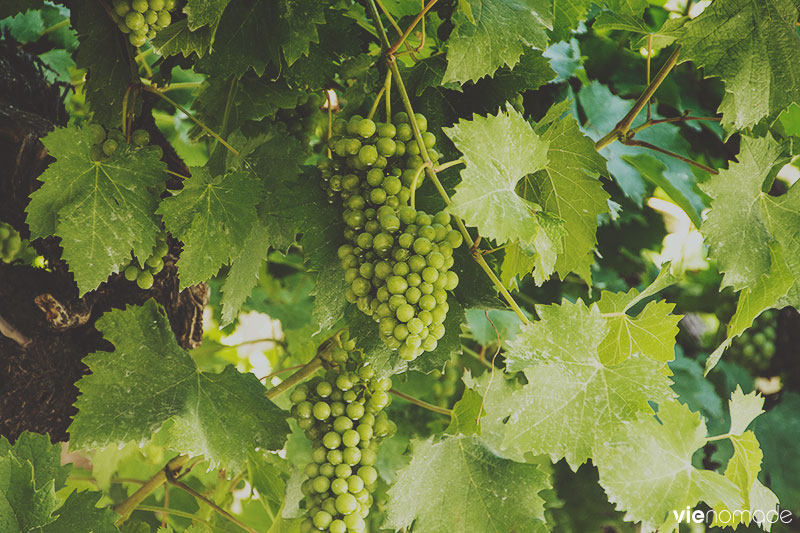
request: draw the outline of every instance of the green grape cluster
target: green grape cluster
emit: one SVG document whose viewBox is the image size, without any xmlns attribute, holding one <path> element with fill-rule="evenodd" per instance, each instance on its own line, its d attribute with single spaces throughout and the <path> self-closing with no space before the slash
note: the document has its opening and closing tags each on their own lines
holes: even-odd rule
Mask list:
<svg viewBox="0 0 800 533">
<path fill-rule="evenodd" d="M 112 17 L 122 32 L 128 35 L 129 40 L 132 45 L 138 47 L 143 45 L 149 40 L 155 37 L 157 31 L 165 28 L 171 24 L 171 13 L 175 8 L 176 4 L 175 0 L 113 0 L 113 6 L 111 12 Z"/>
<path fill-rule="evenodd" d="M 5 223 L 0 222 L 0 261 L 11 263 L 22 249 L 22 240 L 19 233 L 10 225 Z"/>
<path fill-rule="evenodd" d="M 127 280 L 136 282 L 139 287 L 144 290 L 150 289 L 154 283 L 154 276 L 161 272 L 164 267 L 164 262 L 163 258 L 167 255 L 169 248 L 166 238 L 166 234 L 162 233 L 157 239 L 156 245 L 152 253 L 146 260 L 144 265 L 140 265 L 136 259 L 132 257 L 131 261 L 124 269 L 124 276 Z"/>
<path fill-rule="evenodd" d="M 775 342 L 777 333 L 776 329 L 778 314 L 777 310 L 767 310 L 757 317 L 752 326 L 733 341 L 729 350 L 729 358 L 758 373 L 762 373 L 768 370 L 776 349 Z"/>
<path fill-rule="evenodd" d="M 392 401 L 389 393 L 392 383 L 390 378 L 376 378 L 371 366 L 362 363 L 360 354 L 355 351 L 355 343 L 343 336 L 341 346 L 334 349 L 324 377 L 318 377 L 296 387 L 290 397 L 292 404 L 291 413 L 312 443 L 312 461 L 304 467 L 304 473 L 307 478 L 302 485 L 306 515 L 301 530 L 306 532 L 323 531 L 332 533 L 361 532 L 366 528 L 365 519 L 369 513 L 378 476 L 375 466 L 379 442 L 395 434 L 396 428 L 383 409 Z"/>
<path fill-rule="evenodd" d="M 433 351 L 445 332 L 444 322 L 448 310 L 447 293 L 458 285 L 458 276 L 452 270 L 454 249 L 461 245 L 463 238 L 451 225 L 451 216 L 443 211 L 432 216 L 411 206 L 412 191 L 420 185 L 424 163 L 407 114 L 402 112 L 394 115 L 391 123 L 377 123 L 355 114 L 349 120 L 337 119 L 333 125 L 333 134 L 328 144 L 333 156 L 318 163 L 330 201 L 340 200 L 345 208 L 342 216 L 347 227 L 343 233 L 347 243 L 339 248 L 338 253 L 349 287 L 345 298 L 379 323 L 380 336 L 388 347 L 398 350 L 401 359 L 412 360 L 425 351 Z M 434 133 L 426 131 L 427 119 L 417 113 L 414 118 L 422 133 L 422 138 L 434 165 L 438 159 Z"/>
<path fill-rule="evenodd" d="M 94 161 L 104 162 L 110 160 L 119 147 L 126 144 L 126 138 L 120 129 L 112 129 L 107 132 L 104 127 L 98 124 L 91 124 L 89 127 L 92 134 L 94 143 L 92 147 L 91 154 Z M 150 137 L 148 131 L 139 129 L 132 132 L 131 137 L 131 143 L 136 148 L 142 148 L 148 145 L 150 141 Z M 157 145 L 153 147 L 162 150 Z"/>
<path fill-rule="evenodd" d="M 296 108 L 290 109 L 281 109 L 276 112 L 276 121 L 279 131 L 287 132 L 304 142 L 308 142 L 310 138 L 316 134 L 319 125 L 323 116 L 321 112 L 320 108 L 324 102 L 323 96 L 318 93 L 304 93 L 299 97 Z"/>
</svg>

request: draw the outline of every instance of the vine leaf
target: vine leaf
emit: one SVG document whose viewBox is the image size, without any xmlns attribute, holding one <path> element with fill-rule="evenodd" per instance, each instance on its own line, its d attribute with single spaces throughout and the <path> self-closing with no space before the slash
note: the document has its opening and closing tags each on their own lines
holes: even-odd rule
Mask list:
<svg viewBox="0 0 800 533">
<path fill-rule="evenodd" d="M 193 30 L 188 25 L 188 19 L 184 19 L 176 22 L 164 29 L 158 32 L 151 42 L 154 48 L 161 54 L 165 56 L 171 56 L 180 54 L 184 57 L 188 57 L 195 53 L 198 58 L 202 58 L 210 48 L 213 41 L 214 33 L 214 28 L 207 26 Z"/>
<path fill-rule="evenodd" d="M 551 488 L 551 481 L 536 465 L 519 463 L 498 457 L 485 447 L 477 437 L 444 438 L 436 444 L 431 439 L 413 442 L 411 463 L 397 473 L 397 480 L 389 492 L 390 497 L 384 527 L 398 530 L 414 524 L 414 530 L 421 533 L 448 531 L 459 533 L 474 531 L 515 531 L 521 533 L 535 533 L 547 531 L 544 521 L 544 500 L 538 495 L 540 491 Z"/>
<path fill-rule="evenodd" d="M 131 260 L 131 250 L 142 264 L 152 251 L 159 228 L 155 214 L 158 200 L 154 191 L 161 188 L 166 176 L 166 165 L 160 161 L 156 148 L 137 149 L 122 142 L 108 162 L 94 162 L 91 153 L 94 142 L 89 128 L 65 127 L 57 128 L 42 140 L 51 155 L 56 159 L 40 177 L 44 185 L 31 195 L 31 201 L 26 210 L 28 223 L 33 237 L 41 238 L 53 235 L 60 237 L 64 258 L 70 266 L 81 294 L 94 289 L 112 273 L 117 272 Z"/>
<path fill-rule="evenodd" d="M 97 503 L 103 495 L 99 492 L 87 491 L 74 491 L 69 495 L 64 503 L 54 514 L 55 520 L 44 527 L 41 533 L 63 533 L 73 531 L 87 531 L 91 533 L 118 533 L 119 529 L 114 524 L 119 515 L 109 508 L 96 508 Z"/>
<path fill-rule="evenodd" d="M 452 127 L 442 129 L 464 155 L 465 167 L 461 172 L 462 181 L 456 188 L 449 210 L 468 224 L 477 227 L 482 236 L 494 239 L 500 244 L 519 241 L 525 246 L 531 246 L 542 226 L 536 217 L 541 207 L 519 196 L 516 191 L 518 182 L 526 175 L 545 168 L 548 161 L 547 156 L 548 142 L 542 140 L 520 114 L 509 106 L 507 111 L 485 117 L 475 115 L 472 120 L 461 120 Z"/>
<path fill-rule="evenodd" d="M 614 293 L 603 291 L 597 305 L 600 311 L 605 314 L 612 314 L 607 319 L 609 331 L 599 348 L 600 361 L 604 364 L 619 364 L 636 353 L 646 356 L 663 363 L 671 361 L 674 357 L 675 338 L 678 332 L 677 324 L 683 316 L 671 314 L 676 305 L 663 301 L 650 301 L 635 318 L 625 312 L 638 300 L 639 292 L 636 288 L 626 293 Z"/>
<path fill-rule="evenodd" d="M 255 175 L 262 183 L 266 196 L 256 208 L 258 216 L 236 254 L 231 256 L 231 267 L 221 289 L 222 325 L 230 324 L 250 294 L 259 277 L 259 270 L 271 247 L 283 251 L 287 250 L 295 241 L 295 226 L 287 215 L 295 212 L 281 209 L 281 195 L 289 194 L 284 189 L 284 182 L 297 180 L 300 170 L 297 161 L 302 159 L 304 152 L 299 142 L 289 136 L 281 136 L 270 132 L 248 141 L 236 133 L 230 138 L 240 141 L 237 145 L 247 146 L 241 151 L 242 158 L 249 163 L 241 167 Z M 233 166 L 241 164 L 241 160 L 232 162 Z"/>
<path fill-rule="evenodd" d="M 230 0 L 188 0 L 182 11 L 187 15 L 188 29 L 194 31 L 203 26 L 210 25 L 215 25 L 220 19 Z"/>
<path fill-rule="evenodd" d="M 475 81 L 487 75 L 492 75 L 496 70 L 505 65 L 513 68 L 525 50 L 531 47 L 543 50 L 547 47 L 547 29 L 551 29 L 553 25 L 552 4 L 545 0 L 521 0 L 517 2 L 506 2 L 502 0 L 463 0 L 452 17 L 454 28 L 447 42 L 447 65 L 442 84 L 453 81 L 461 82 Z"/>
<path fill-rule="evenodd" d="M 693 508 L 701 499 L 713 507 L 723 504 L 730 509 L 742 509 L 743 499 L 737 486 L 719 473 L 695 468 L 691 464 L 692 455 L 706 443 L 706 427 L 699 413 L 692 413 L 689 408 L 676 401 L 659 403 L 658 420 L 650 415 L 640 415 L 638 419 L 622 425 L 594 450 L 593 460 L 599 470 L 600 483 L 607 493 L 610 502 L 615 503 L 618 509 L 627 511 L 625 519 L 632 522 L 642 522 L 642 532 L 651 533 L 660 527 L 666 530 L 676 526 L 678 517 L 672 511 Z"/>
<path fill-rule="evenodd" d="M 481 425 L 479 420 L 484 413 L 482 409 L 483 401 L 481 395 L 475 391 L 466 387 L 461 399 L 455 403 L 452 409 L 451 420 L 444 432 L 453 435 L 463 435 L 468 436 L 481 434 Z"/>
<path fill-rule="evenodd" d="M 592 456 L 592 450 L 606 441 L 626 422 L 634 420 L 639 413 L 653 414 L 648 402 L 662 402 L 674 397 L 665 364 L 636 354 L 619 364 L 607 365 L 601 361 L 598 349 L 610 328 L 596 306 L 589 308 L 581 301 L 571 303 L 565 300 L 561 305 L 537 306 L 536 310 L 541 319 L 529 325 L 524 325 L 515 339 L 509 342 L 506 362 L 509 371 L 524 370 L 528 383 L 512 397 L 503 446 L 523 452 L 528 451 L 534 454 L 548 454 L 554 462 L 564 457 L 573 470 Z"/>
<path fill-rule="evenodd" d="M 77 449 L 117 446 L 127 442 L 144 442 L 167 421 L 172 420 L 166 445 L 186 453 L 205 456 L 212 465 L 238 470 L 244 463 L 248 449 L 253 446 L 274 450 L 281 448 L 289 430 L 285 413 L 265 397 L 264 387 L 253 374 L 241 374 L 230 365 L 220 374 L 200 372 L 191 356 L 179 347 L 163 310 L 151 299 L 142 306 L 110 311 L 97 321 L 98 328 L 115 347 L 113 356 L 103 352 L 90 353 L 84 360 L 92 372 L 77 382 L 81 394 L 76 402 L 77 412 L 70 427 L 71 445 Z"/>
<path fill-rule="evenodd" d="M 794 451 L 800 438 L 800 395 L 792 392 L 785 392 L 779 403 L 756 419 L 754 429 L 764 454 L 762 466 L 763 473 L 770 479 L 770 487 L 785 506 L 787 502 L 794 502 L 790 508 L 794 511 L 800 498 L 800 481 L 795 474 L 800 466 L 800 456 Z"/>
<path fill-rule="evenodd" d="M 795 32 L 799 6 L 795 0 L 765 0 L 761 2 L 746 0 L 722 0 L 714 3 L 686 25 L 686 33 L 678 40 L 682 47 L 682 59 L 690 60 L 703 69 L 707 77 L 719 77 L 725 84 L 726 93 L 718 110 L 723 114 L 722 125 L 727 128 L 739 130 L 753 126 L 765 117 L 773 119 L 794 101 L 800 101 L 800 64 L 786 59 L 800 56 L 800 36 Z"/>
<path fill-rule="evenodd" d="M 12 452 L 0 458 L 0 524 L 4 531 L 31 531 L 46 525 L 53 520 L 51 515 L 58 507 L 58 502 L 52 482 L 48 483 L 41 487 L 35 487 L 33 479 L 33 464 L 23 459 L 18 459 Z"/>
<path fill-rule="evenodd" d="M 130 84 L 139 83 L 138 72 L 126 34 L 121 33 L 101 2 L 78 2 L 70 8 L 70 20 L 77 33 L 80 44 L 75 59 L 77 67 L 89 70 L 84 89 L 93 114 L 93 119 L 107 126 L 118 125 L 121 119 L 122 101 Z"/>
<path fill-rule="evenodd" d="M 184 187 L 174 195 L 163 200 L 157 211 L 162 216 L 166 229 L 183 242 L 184 248 L 177 263 L 181 290 L 194 284 L 205 281 L 215 275 L 221 266 L 241 253 L 242 246 L 256 220 L 255 204 L 263 197 L 258 181 L 244 171 L 236 171 L 223 176 L 212 177 L 206 167 L 192 168 L 192 177 L 183 181 Z"/>
<path fill-rule="evenodd" d="M 570 115 L 547 125 L 542 121 L 535 129 L 540 133 L 542 141 L 548 142 L 547 163 L 545 168 L 526 178 L 526 183 L 531 186 L 528 198 L 540 205 L 544 211 L 563 220 L 563 235 L 561 239 L 563 250 L 556 261 L 555 268 L 562 279 L 574 271 L 588 283 L 591 277 L 590 268 L 593 263 L 593 251 L 596 244 L 597 219 L 599 215 L 608 211 L 607 194 L 597 176 L 607 173 L 605 160 L 594 148 L 594 143 L 580 131 L 578 123 Z"/>
<path fill-rule="evenodd" d="M 729 401 L 729 409 L 731 420 L 730 434 L 737 436 L 742 435 L 753 420 L 763 413 L 764 397 L 754 391 L 745 395 L 738 385 Z"/>
<path fill-rule="evenodd" d="M 784 162 L 783 147 L 769 135 L 760 139 L 743 136 L 737 162 L 732 162 L 729 167 L 700 186 L 712 199 L 712 208 L 706 220 L 700 228 L 710 248 L 710 256 L 717 260 L 719 270 L 723 273 L 722 288 L 732 286 L 736 291 L 755 284 L 770 271 L 769 233 L 761 206 L 766 200 L 766 194 L 762 193 L 762 187 L 767 176 L 772 168 Z"/>
<path fill-rule="evenodd" d="M 770 251 L 770 272 L 761 276 L 757 283 L 744 289 L 740 292 L 736 310 L 727 327 L 727 337 L 720 345 L 707 359 L 705 369 L 706 374 L 716 366 L 725 351 L 730 345 L 735 337 L 741 335 L 763 311 L 778 306 L 782 307 L 793 288 L 797 289 L 797 281 L 790 271 L 785 260 L 783 250 L 777 242 L 769 243 Z"/>
<path fill-rule="evenodd" d="M 280 38 L 263 39 L 264 35 L 270 33 L 279 35 L 279 15 L 276 2 L 264 2 L 260 0 L 240 0 L 227 6 L 221 16 L 214 37 L 214 49 L 211 53 L 196 63 L 196 70 L 222 78 L 241 75 L 251 69 L 261 77 L 269 63 L 278 64 L 280 60 Z M 257 47 L 252 44 L 259 43 Z"/>
<path fill-rule="evenodd" d="M 604 11 L 594 21 L 592 28 L 596 30 L 616 30 L 630 32 L 643 36 L 631 44 L 632 48 L 637 50 L 643 47 L 647 47 L 651 36 L 652 38 L 652 51 L 658 51 L 674 43 L 677 38 L 682 34 L 682 28 L 688 19 L 687 17 L 673 18 L 667 19 L 659 30 L 653 32 L 640 17 L 633 16 L 611 11 Z"/>
<path fill-rule="evenodd" d="M 290 66 L 302 56 L 308 56 L 311 43 L 319 43 L 319 35 L 317 29 L 317 25 L 325 23 L 324 11 L 316 0 L 282 0 L 278 3 L 282 6 L 282 16 L 284 28 L 287 34 L 282 46 L 286 63 Z"/>
<path fill-rule="evenodd" d="M 63 504 L 55 492 L 64 487 L 72 465 L 61 465 L 61 445 L 51 443 L 47 435 L 23 432 L 12 447 L 5 438 L 0 438 L 0 528 L 5 532 L 17 532 L 40 531 L 46 533 L 58 533 L 70 531 L 91 531 L 97 533 L 119 532 L 114 523 L 118 515 L 111 510 L 96 507 L 101 494 L 97 492 L 72 492 Z"/>
<path fill-rule="evenodd" d="M 594 0 L 573 0 L 566 2 L 553 2 L 553 14 L 554 18 L 552 35 L 555 42 L 569 40 L 571 35 L 571 31 L 577 28 L 580 21 L 585 19 L 588 9 L 594 2 Z"/>
</svg>

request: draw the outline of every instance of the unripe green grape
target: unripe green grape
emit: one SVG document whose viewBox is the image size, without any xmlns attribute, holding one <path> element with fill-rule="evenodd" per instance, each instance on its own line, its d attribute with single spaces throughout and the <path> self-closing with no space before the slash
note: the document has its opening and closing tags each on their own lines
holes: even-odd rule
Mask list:
<svg viewBox="0 0 800 533">
<path fill-rule="evenodd" d="M 422 345 L 423 351 L 431 351 L 435 350 L 438 344 L 436 339 L 432 336 L 428 336 L 427 338 L 423 339 Z"/>
<path fill-rule="evenodd" d="M 337 465 L 342 464 L 343 460 L 342 452 L 337 449 L 332 449 L 327 452 L 326 457 L 328 462 L 333 465 Z"/>
<path fill-rule="evenodd" d="M 342 402 L 336 401 L 331 404 L 331 416 L 336 417 L 341 416 L 345 414 L 345 406 Z"/>
<path fill-rule="evenodd" d="M 327 457 L 328 451 L 323 448 L 317 448 L 322 451 L 323 457 L 322 463 L 319 468 L 320 475 L 324 476 L 329 479 L 333 478 L 335 474 L 335 470 L 337 467 L 327 461 Z"/>
<path fill-rule="evenodd" d="M 446 279 L 447 277 L 446 283 L 444 287 L 445 290 L 454 290 L 458 285 L 459 279 L 456 273 L 452 271 L 448 271 L 446 274 Z"/>
<path fill-rule="evenodd" d="M 92 136 L 94 144 L 102 144 L 106 137 L 106 133 L 105 130 L 101 125 L 97 124 L 92 124 L 89 126 L 89 130 Z"/>
<path fill-rule="evenodd" d="M 376 131 L 376 125 L 373 120 L 366 118 L 359 122 L 357 128 L 358 134 L 364 138 L 368 138 L 372 136 Z"/>
<path fill-rule="evenodd" d="M 395 141 L 389 138 L 380 138 L 376 143 L 376 148 L 379 155 L 386 157 L 391 157 L 395 155 L 396 151 L 396 145 Z"/>
<path fill-rule="evenodd" d="M 341 519 L 336 519 L 331 522 L 329 529 L 329 533 L 346 533 L 348 528 L 345 522 Z"/>
<path fill-rule="evenodd" d="M 420 151 L 419 146 L 415 139 L 411 139 L 406 144 L 406 153 L 411 156 L 416 156 L 420 155 Z"/>
<path fill-rule="evenodd" d="M 147 39 L 146 35 L 141 34 L 137 33 L 129 33 L 129 41 L 133 46 L 138 47 L 143 45 L 146 43 Z"/>
<path fill-rule="evenodd" d="M 358 403 L 352 403 L 347 406 L 346 411 L 348 417 L 354 420 L 357 420 L 364 416 L 364 406 Z"/>
<path fill-rule="evenodd" d="M 146 23 L 149 25 L 153 25 L 157 23 L 158 17 L 158 13 L 151 9 L 149 9 L 143 13 L 144 18 Z"/>
<path fill-rule="evenodd" d="M 111 157 L 116 150 L 117 150 L 118 144 L 115 140 L 111 139 L 107 139 L 107 140 L 103 142 L 102 147 L 103 153 L 107 156 Z"/>
<path fill-rule="evenodd" d="M 361 449 L 354 447 L 346 447 L 342 453 L 343 462 L 352 466 L 353 466 L 359 463 L 361 458 Z"/>
<path fill-rule="evenodd" d="M 372 466 L 366 465 L 360 467 L 357 472 L 357 475 L 363 480 L 365 485 L 367 486 L 371 485 L 377 481 L 378 475 L 376 469 Z"/>
<path fill-rule="evenodd" d="M 144 271 L 140 271 L 136 279 L 137 284 L 140 289 L 147 290 L 151 288 L 154 283 L 154 279 L 153 274 L 146 270 Z"/>
<path fill-rule="evenodd" d="M 379 137 L 384 138 L 393 138 L 396 133 L 396 128 L 393 124 L 389 123 L 381 123 L 377 128 L 377 132 Z"/>
<path fill-rule="evenodd" d="M 139 12 L 135 11 L 130 11 L 125 17 L 125 23 L 131 30 L 135 31 L 141 29 L 145 24 L 145 20 L 143 15 Z"/>
<path fill-rule="evenodd" d="M 431 149 L 435 146 L 436 142 L 436 136 L 432 133 L 427 131 L 423 131 L 422 136 L 423 142 L 427 149 Z"/>
<path fill-rule="evenodd" d="M 348 492 L 348 484 L 346 480 L 341 478 L 336 478 L 331 484 L 331 491 L 334 495 L 338 495 L 343 494 Z"/>
<path fill-rule="evenodd" d="M 330 481 L 328 477 L 322 476 L 318 476 L 313 479 L 313 488 L 315 492 L 320 493 L 324 493 L 329 489 L 330 485 Z"/>
<path fill-rule="evenodd" d="M 300 418 L 310 418 L 313 413 L 313 404 L 307 400 L 302 402 L 297 405 L 297 416 Z"/>
<path fill-rule="evenodd" d="M 115 14 L 120 17 L 124 17 L 131 9 L 130 5 L 125 1 L 115 1 L 113 7 Z"/>
<path fill-rule="evenodd" d="M 124 271 L 124 277 L 129 281 L 136 281 L 139 273 L 139 269 L 134 265 L 127 267 Z"/>
<path fill-rule="evenodd" d="M 363 145 L 358 152 L 358 157 L 361 162 L 368 166 L 372 165 L 377 161 L 379 153 L 374 145 Z"/>
<path fill-rule="evenodd" d="M 352 474 L 352 468 L 350 465 L 342 463 L 335 467 L 335 474 L 337 478 L 341 478 L 345 479 L 350 477 Z"/>
<path fill-rule="evenodd" d="M 360 436 L 358 432 L 352 429 L 350 429 L 343 433 L 341 437 L 341 443 L 346 447 L 350 448 L 355 447 L 359 444 L 360 440 Z"/>
<path fill-rule="evenodd" d="M 354 155 L 358 154 L 362 147 L 362 143 L 358 139 L 354 138 L 349 138 L 345 140 L 345 149 L 346 153 L 350 155 Z M 376 153 L 376 159 L 377 157 L 377 151 Z"/>
<path fill-rule="evenodd" d="M 323 444 L 326 448 L 331 449 L 338 448 L 341 443 L 341 438 L 339 434 L 334 431 L 330 431 L 324 435 L 323 440 Z"/>
<path fill-rule="evenodd" d="M 378 252 L 385 252 L 391 249 L 394 242 L 394 240 L 392 236 L 386 233 L 381 233 L 376 235 L 373 241 L 372 247 Z"/>
<path fill-rule="evenodd" d="M 336 508 L 338 512 L 347 515 L 354 513 L 358 507 L 358 503 L 355 497 L 352 494 L 347 493 L 337 496 L 336 501 Z"/>
<path fill-rule="evenodd" d="M 148 0 L 148 4 L 150 8 L 151 9 L 157 11 L 163 10 L 165 7 L 165 1 L 163 0 Z"/>
<path fill-rule="evenodd" d="M 331 413 L 330 407 L 326 402 L 320 401 L 314 404 L 313 411 L 313 416 L 318 420 L 325 420 L 329 418 Z"/>
</svg>

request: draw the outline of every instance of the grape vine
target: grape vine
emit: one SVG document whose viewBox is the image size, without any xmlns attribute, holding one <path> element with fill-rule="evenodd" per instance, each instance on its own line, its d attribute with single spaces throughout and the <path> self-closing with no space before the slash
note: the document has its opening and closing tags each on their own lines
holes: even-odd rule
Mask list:
<svg viewBox="0 0 800 533">
<path fill-rule="evenodd" d="M 794 348 L 800 344 L 800 185 L 796 145 L 800 132 L 800 41 L 797 0 L 571 2 L 314 0 L 17 0 L 0 6 L 0 116 L 0 355 L 0 435 L 0 524 L 11 531 L 203 532 L 220 530 L 329 532 L 678 531 L 702 509 L 707 530 L 763 527 L 757 514 L 786 511 L 788 522 L 770 526 L 777 533 L 790 532 L 799 519 L 800 399 Z M 69 438 L 69 456 L 54 441 Z"/>
</svg>

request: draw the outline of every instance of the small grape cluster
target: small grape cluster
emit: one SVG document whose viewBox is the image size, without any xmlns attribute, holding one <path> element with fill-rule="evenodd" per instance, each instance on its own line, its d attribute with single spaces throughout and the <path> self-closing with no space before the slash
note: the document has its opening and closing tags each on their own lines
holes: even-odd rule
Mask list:
<svg viewBox="0 0 800 533">
<path fill-rule="evenodd" d="M 756 372 L 762 373 L 768 370 L 772 359 L 775 353 L 776 327 L 778 315 L 777 310 L 767 310 L 757 317 L 752 326 L 733 341 L 729 350 L 731 359 Z"/>
<path fill-rule="evenodd" d="M 379 443 L 395 433 L 396 427 L 383 410 L 391 401 L 389 394 L 392 385 L 391 378 L 376 378 L 371 366 L 362 363 L 361 355 L 356 351 L 354 341 L 348 340 L 346 334 L 341 336 L 341 345 L 332 351 L 325 376 L 315 378 L 295 388 L 290 397 L 293 405 L 291 412 L 298 425 L 313 443 L 312 461 L 305 466 L 304 473 L 307 477 L 302 486 L 306 516 L 301 528 L 304 532 L 323 531 L 332 533 L 361 532 L 366 528 L 365 519 L 369 513 L 378 476 L 375 466 Z"/>
<path fill-rule="evenodd" d="M 432 216 L 411 206 L 409 201 L 422 179 L 424 162 L 407 113 L 401 112 L 394 115 L 391 123 L 376 124 L 373 120 L 354 114 L 349 120 L 337 119 L 333 125 L 333 134 L 328 144 L 333 156 L 318 163 L 330 202 L 340 199 L 344 206 L 343 218 L 346 225 L 344 236 L 348 243 L 339 248 L 338 253 L 349 287 L 345 298 L 379 323 L 380 336 L 388 347 L 398 350 L 401 359 L 412 360 L 425 351 L 433 351 L 445 332 L 444 322 L 448 310 L 447 293 L 458 285 L 458 275 L 452 271 L 454 249 L 461 245 L 464 237 L 451 227 L 451 215 L 442 211 Z M 422 139 L 434 164 L 438 160 L 433 133 L 426 131 L 427 119 L 416 113 L 415 120 L 422 133 Z"/>
<path fill-rule="evenodd" d="M 0 261 L 11 263 L 22 249 L 22 241 L 20 235 L 11 225 L 0 222 Z"/>
<path fill-rule="evenodd" d="M 154 276 L 161 272 L 164 267 L 164 262 L 163 258 L 167 255 L 169 248 L 166 238 L 166 234 L 163 233 L 158 237 L 156 245 L 152 253 L 146 260 L 142 267 L 134 257 L 129 264 L 124 270 L 124 276 L 127 280 L 136 282 L 139 287 L 144 290 L 150 289 L 154 283 Z"/>
<path fill-rule="evenodd" d="M 318 93 L 302 93 L 299 98 L 296 107 L 292 109 L 281 109 L 276 112 L 276 121 L 279 131 L 284 131 L 289 133 L 303 142 L 308 142 L 317 131 L 318 126 L 323 115 L 320 110 L 325 99 Z"/>
<path fill-rule="evenodd" d="M 175 8 L 176 4 L 175 0 L 113 0 L 113 7 L 111 11 L 112 18 L 122 32 L 128 35 L 130 43 L 136 47 L 142 46 L 149 40 L 155 37 L 156 33 L 170 25 L 171 21 L 171 13 Z"/>
<path fill-rule="evenodd" d="M 119 147 L 127 142 L 125 136 L 120 129 L 112 129 L 107 132 L 104 127 L 98 124 L 91 124 L 89 127 L 92 134 L 94 143 L 91 153 L 93 160 L 103 162 L 110 160 Z M 147 146 L 151 140 L 148 131 L 139 129 L 132 132 L 131 137 L 131 141 L 134 147 L 139 148 Z M 160 150 L 160 147 L 154 146 Z"/>
</svg>

